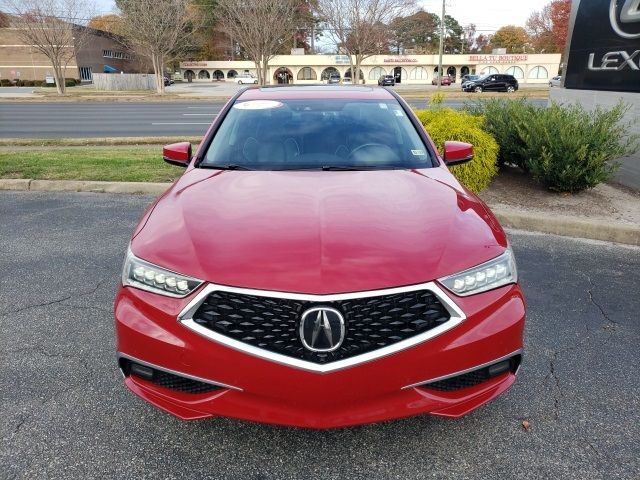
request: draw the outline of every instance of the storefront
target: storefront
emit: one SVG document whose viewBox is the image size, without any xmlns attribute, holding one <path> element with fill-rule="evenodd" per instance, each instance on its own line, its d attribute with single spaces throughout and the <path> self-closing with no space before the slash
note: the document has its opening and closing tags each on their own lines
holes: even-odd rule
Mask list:
<svg viewBox="0 0 640 480">
<path fill-rule="evenodd" d="M 457 81 L 464 74 L 504 73 L 514 75 L 520 83 L 546 83 L 559 72 L 560 54 L 519 54 L 495 55 L 471 54 L 469 55 L 443 55 L 443 71 Z M 269 64 L 269 83 L 309 84 L 326 82 L 332 73 L 337 73 L 343 81 L 351 78 L 348 55 L 281 55 L 273 58 Z M 430 83 L 437 76 L 438 55 L 377 55 L 365 59 L 361 67 L 360 78 L 361 83 L 376 84 L 381 75 L 393 75 L 397 83 L 416 84 Z M 243 73 L 256 74 L 255 64 L 250 61 L 200 61 L 180 63 L 182 77 L 186 80 L 199 81 L 233 81 L 236 75 Z"/>
</svg>

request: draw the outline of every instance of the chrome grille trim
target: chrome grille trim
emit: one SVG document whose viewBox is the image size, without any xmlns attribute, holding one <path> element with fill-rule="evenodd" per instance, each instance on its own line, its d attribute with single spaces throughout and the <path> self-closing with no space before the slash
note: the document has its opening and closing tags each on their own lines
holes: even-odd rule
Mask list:
<svg viewBox="0 0 640 480">
<path fill-rule="evenodd" d="M 244 390 L 242 388 L 211 380 L 170 369 L 160 366 L 159 365 L 141 360 L 133 356 L 118 352 L 117 356 L 118 359 L 123 358 L 139 364 L 177 376 L 204 383 L 226 389 L 230 389 L 240 391 Z M 120 367 L 119 369 L 124 378 L 126 378 L 124 373 Z"/>
<path fill-rule="evenodd" d="M 490 361 L 462 370 L 449 374 L 421 381 L 402 387 L 402 390 L 426 385 L 427 384 L 449 379 L 458 376 L 483 368 L 510 358 L 514 356 L 523 354 L 523 349 L 518 349 L 518 350 Z M 520 363 L 514 373 L 516 376 L 522 363 Z"/>
<path fill-rule="evenodd" d="M 304 294 L 239 288 L 208 283 L 187 305 L 178 316 L 178 321 L 187 328 L 213 341 L 242 352 L 277 363 L 300 369 L 317 373 L 327 373 L 351 367 L 375 360 L 414 346 L 433 338 L 455 327 L 464 321 L 466 317 L 464 313 L 452 299 L 434 282 L 394 288 L 359 292 L 323 295 Z M 415 291 L 428 290 L 434 294 L 447 310 L 451 318 L 446 322 L 421 334 L 382 348 L 356 356 L 324 364 L 318 364 L 271 352 L 236 340 L 213 331 L 195 322 L 192 317 L 211 292 L 219 291 L 274 298 L 287 299 L 314 302 L 328 302 L 389 295 Z"/>
</svg>

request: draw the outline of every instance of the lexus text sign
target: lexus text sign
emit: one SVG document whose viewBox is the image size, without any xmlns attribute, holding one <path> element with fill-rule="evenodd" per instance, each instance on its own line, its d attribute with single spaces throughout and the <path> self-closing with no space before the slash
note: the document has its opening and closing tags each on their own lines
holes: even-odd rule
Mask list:
<svg viewBox="0 0 640 480">
<path fill-rule="evenodd" d="M 574 0 L 572 15 L 573 27 L 568 54 L 564 86 L 571 89 L 603 90 L 640 92 L 640 0 Z"/>
</svg>

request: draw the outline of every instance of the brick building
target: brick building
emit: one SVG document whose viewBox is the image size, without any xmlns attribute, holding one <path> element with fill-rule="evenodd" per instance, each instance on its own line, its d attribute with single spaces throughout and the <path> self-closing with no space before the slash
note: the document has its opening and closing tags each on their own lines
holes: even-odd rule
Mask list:
<svg viewBox="0 0 640 480">
<path fill-rule="evenodd" d="M 91 82 L 93 73 L 132 73 L 147 72 L 144 62 L 126 47 L 118 36 L 99 30 L 89 29 L 89 38 L 79 49 L 74 45 L 66 46 L 75 50 L 73 57 L 67 66 L 65 77 L 78 79 L 84 82 Z M 0 28 L 0 79 L 43 80 L 54 73 L 48 58 L 31 45 L 25 45 L 16 28 L 10 27 Z M 87 27 L 73 26 L 77 29 Z"/>
</svg>

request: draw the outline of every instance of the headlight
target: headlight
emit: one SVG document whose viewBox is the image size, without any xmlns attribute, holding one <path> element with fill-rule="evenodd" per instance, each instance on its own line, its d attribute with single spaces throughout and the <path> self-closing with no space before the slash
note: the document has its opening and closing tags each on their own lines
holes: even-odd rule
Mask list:
<svg viewBox="0 0 640 480">
<path fill-rule="evenodd" d="M 496 288 L 505 285 L 517 282 L 517 270 L 514 256 L 510 246 L 503 254 L 487 262 L 462 272 L 439 279 L 438 281 L 454 294 L 461 296 L 466 296 L 475 294 Z"/>
<path fill-rule="evenodd" d="M 129 286 L 148 291 L 162 295 L 180 298 L 184 297 L 192 292 L 201 285 L 203 281 L 190 277 L 185 276 L 169 270 L 160 267 L 135 257 L 129 249 L 125 260 L 122 275 L 122 282 L 123 286 Z"/>
</svg>

